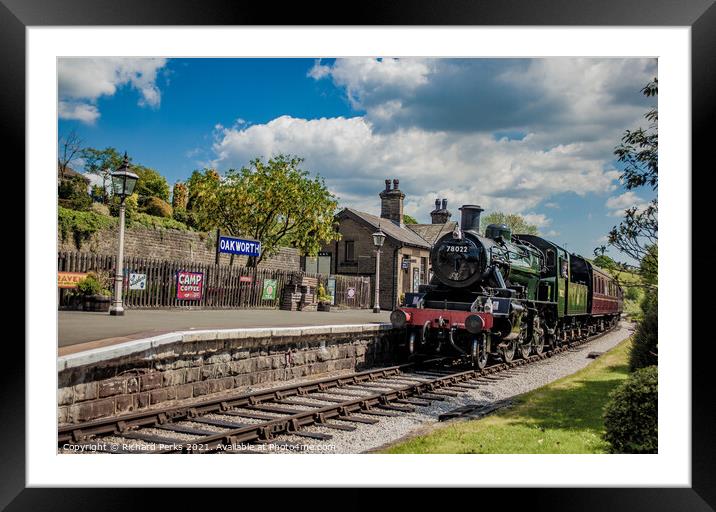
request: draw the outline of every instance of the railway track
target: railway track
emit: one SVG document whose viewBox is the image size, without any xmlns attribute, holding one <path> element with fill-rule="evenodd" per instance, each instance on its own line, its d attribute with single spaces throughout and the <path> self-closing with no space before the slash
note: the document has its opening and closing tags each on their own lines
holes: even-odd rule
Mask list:
<svg viewBox="0 0 716 512">
<path fill-rule="evenodd" d="M 63 425 L 58 430 L 58 447 L 62 452 L 121 453 L 196 453 L 219 452 L 243 453 L 263 444 L 278 442 L 283 435 L 322 441 L 331 440 L 330 431 L 354 431 L 359 424 L 376 424 L 382 418 L 412 412 L 417 408 L 450 399 L 477 387 L 489 385 L 492 380 L 509 376 L 510 371 L 554 356 L 612 332 L 613 328 L 601 333 L 573 341 L 540 354 L 506 363 L 499 362 L 480 370 L 451 365 L 444 359 L 398 365 L 238 395 L 204 400 L 193 404 L 139 412 L 77 424 Z"/>
</svg>

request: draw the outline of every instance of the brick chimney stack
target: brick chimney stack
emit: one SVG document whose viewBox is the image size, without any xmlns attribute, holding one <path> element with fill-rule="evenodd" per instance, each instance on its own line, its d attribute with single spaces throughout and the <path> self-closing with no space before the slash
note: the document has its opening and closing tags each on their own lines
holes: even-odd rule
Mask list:
<svg viewBox="0 0 716 512">
<path fill-rule="evenodd" d="M 449 221 L 452 214 L 447 209 L 447 199 L 435 199 L 435 210 L 430 212 L 432 224 L 443 224 Z"/>
<path fill-rule="evenodd" d="M 403 202 L 405 195 L 402 191 L 399 190 L 399 179 L 393 179 L 393 188 L 390 187 L 391 181 L 390 179 L 385 179 L 385 189 L 379 195 L 381 199 L 381 218 L 385 218 L 398 225 L 403 225 Z"/>
</svg>

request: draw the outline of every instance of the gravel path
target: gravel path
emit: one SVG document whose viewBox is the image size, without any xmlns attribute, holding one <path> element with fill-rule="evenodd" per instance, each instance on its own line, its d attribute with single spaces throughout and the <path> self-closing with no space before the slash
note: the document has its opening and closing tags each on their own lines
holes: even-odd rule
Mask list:
<svg viewBox="0 0 716 512">
<path fill-rule="evenodd" d="M 622 322 L 616 330 L 594 341 L 525 367 L 519 367 L 509 371 L 509 377 L 466 392 L 455 398 L 450 398 L 442 402 L 434 402 L 429 406 L 416 408 L 415 412 L 381 418 L 380 422 L 374 425 L 356 424 L 357 430 L 350 432 L 344 432 L 309 426 L 305 431 L 330 433 L 333 437 L 327 441 L 317 441 L 291 436 L 281 436 L 274 446 L 266 445 L 266 451 L 274 453 L 334 453 L 347 454 L 368 452 L 395 442 L 402 438 L 424 432 L 437 424 L 439 415 L 464 405 L 473 404 L 483 405 L 507 399 L 525 393 L 576 372 L 594 361 L 586 356 L 591 352 L 606 352 L 631 335 L 633 331 L 633 323 Z M 286 442 L 300 446 L 301 450 L 292 445 L 288 450 L 279 445 Z"/>
</svg>

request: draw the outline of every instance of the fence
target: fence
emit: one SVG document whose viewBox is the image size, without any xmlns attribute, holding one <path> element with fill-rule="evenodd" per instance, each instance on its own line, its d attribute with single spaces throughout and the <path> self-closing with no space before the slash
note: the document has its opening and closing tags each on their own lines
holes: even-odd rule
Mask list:
<svg viewBox="0 0 716 512">
<path fill-rule="evenodd" d="M 267 270 L 241 266 L 200 264 L 193 262 L 170 261 L 126 256 L 124 263 L 125 275 L 133 273 L 146 275 L 146 287 L 142 290 L 130 290 L 125 279 L 123 290 L 124 307 L 136 309 L 169 308 L 259 308 L 270 309 L 279 307 L 283 288 L 290 276 L 305 273 L 281 270 Z M 335 304 L 340 307 L 361 308 L 370 308 L 370 279 L 366 277 L 335 275 L 336 282 Z M 103 271 L 114 272 L 116 257 L 91 253 L 58 252 L 58 271 L 76 272 Z M 177 298 L 177 275 L 179 271 L 203 273 L 203 292 L 200 300 L 184 300 Z M 69 308 L 72 289 L 59 289 L 59 308 Z M 276 280 L 276 287 L 273 299 L 263 299 L 264 285 L 265 280 Z M 326 285 L 326 276 L 315 276 Z"/>
</svg>

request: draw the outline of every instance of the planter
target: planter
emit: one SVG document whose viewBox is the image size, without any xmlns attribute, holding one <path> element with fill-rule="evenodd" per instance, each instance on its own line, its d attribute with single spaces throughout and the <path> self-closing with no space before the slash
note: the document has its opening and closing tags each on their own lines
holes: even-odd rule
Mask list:
<svg viewBox="0 0 716 512">
<path fill-rule="evenodd" d="M 108 312 L 110 307 L 111 301 L 111 297 L 103 295 L 97 294 L 83 297 L 83 311 L 98 312 Z"/>
<path fill-rule="evenodd" d="M 329 303 L 318 303 L 318 311 L 330 312 L 331 306 L 331 304 Z"/>
</svg>

